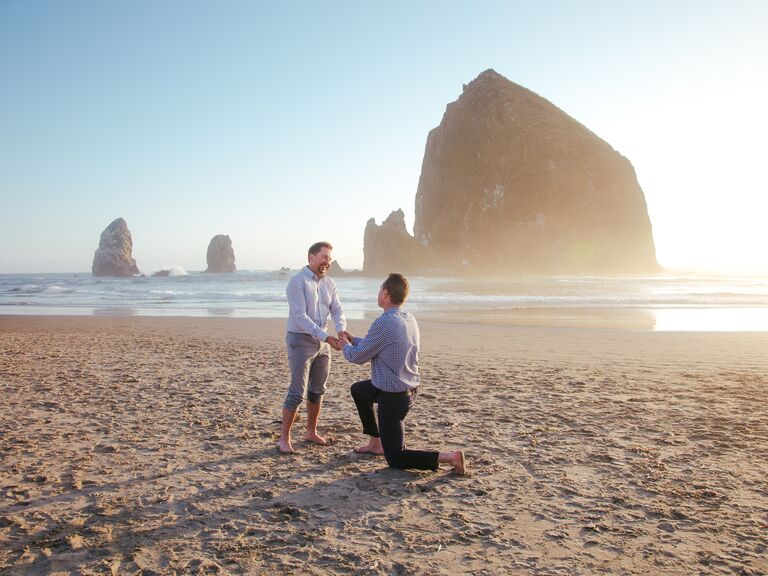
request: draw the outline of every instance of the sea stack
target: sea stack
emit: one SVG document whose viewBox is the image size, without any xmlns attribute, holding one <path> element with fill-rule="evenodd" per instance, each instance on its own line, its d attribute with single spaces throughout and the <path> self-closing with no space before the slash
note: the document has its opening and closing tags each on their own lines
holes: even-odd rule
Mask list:
<svg viewBox="0 0 768 576">
<path fill-rule="evenodd" d="M 129 277 L 140 273 L 135 260 L 132 256 L 132 238 L 124 218 L 117 218 L 101 233 L 99 245 L 95 252 L 92 267 L 92 274 L 96 276 L 117 277 Z"/>
<path fill-rule="evenodd" d="M 363 272 L 368 275 L 380 275 L 392 272 L 409 273 L 422 272 L 428 268 L 434 268 L 434 260 L 423 246 L 412 236 L 407 232 L 403 211 L 399 209 L 390 214 L 379 227 L 373 218 L 369 219 L 366 226 L 364 236 L 364 259 Z"/>
<path fill-rule="evenodd" d="M 598 136 L 539 95 L 512 82 L 490 69 L 465 86 L 458 100 L 449 104 L 440 124 L 428 136 L 416 198 L 414 232 L 418 242 L 457 271 L 493 275 L 515 273 L 645 273 L 659 270 L 646 202 L 631 163 Z"/>
<path fill-rule="evenodd" d="M 349 275 L 340 265 L 336 260 L 332 260 L 331 266 L 327 272 L 329 276 L 334 277 L 341 277 Z"/>
<path fill-rule="evenodd" d="M 236 271 L 235 258 L 231 240 L 228 235 L 216 235 L 211 240 L 208 247 L 206 256 L 207 264 L 207 268 L 204 272 L 213 273 L 230 273 Z"/>
</svg>

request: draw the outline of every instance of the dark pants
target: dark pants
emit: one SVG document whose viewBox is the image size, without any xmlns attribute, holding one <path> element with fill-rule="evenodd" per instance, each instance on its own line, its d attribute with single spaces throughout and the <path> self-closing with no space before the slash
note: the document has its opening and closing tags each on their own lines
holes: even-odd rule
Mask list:
<svg viewBox="0 0 768 576">
<path fill-rule="evenodd" d="M 405 448 L 403 422 L 409 411 L 415 398 L 415 391 L 396 393 L 385 392 L 376 388 L 369 379 L 352 384 L 351 393 L 357 407 L 364 433 L 373 437 L 380 437 L 386 460 L 390 467 L 404 469 L 437 470 L 439 453 L 435 451 L 409 450 Z M 378 427 L 373 412 L 373 403 L 378 404 Z"/>
</svg>

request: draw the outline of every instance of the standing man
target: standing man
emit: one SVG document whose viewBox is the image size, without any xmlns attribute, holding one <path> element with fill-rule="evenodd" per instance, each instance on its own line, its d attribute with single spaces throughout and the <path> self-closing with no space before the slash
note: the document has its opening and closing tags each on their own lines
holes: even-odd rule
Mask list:
<svg viewBox="0 0 768 576">
<path fill-rule="evenodd" d="M 371 379 L 352 384 L 351 390 L 363 427 L 363 432 L 371 437 L 369 443 L 356 449 L 358 453 L 383 454 L 390 467 L 401 469 L 437 470 L 439 462 L 452 464 L 454 473 L 462 475 L 466 472 L 463 451 L 442 452 L 406 449 L 404 439 L 404 421 L 415 399 L 419 384 L 418 360 L 420 343 L 419 327 L 414 316 L 401 308 L 408 296 L 409 286 L 407 279 L 401 274 L 392 273 L 381 286 L 378 295 L 378 306 L 384 309 L 384 313 L 374 321 L 364 338 L 349 337 L 348 332 L 340 336 L 344 356 L 349 361 L 360 365 L 371 360 Z M 373 411 L 373 403 L 378 403 L 378 426 Z"/>
<path fill-rule="evenodd" d="M 282 411 L 282 429 L 278 447 L 281 453 L 293 453 L 294 449 L 291 443 L 291 429 L 303 400 L 307 398 L 307 420 L 305 440 L 325 445 L 327 441 L 317 433 L 317 425 L 331 364 L 330 346 L 339 349 L 339 340 L 326 332 L 328 317 L 332 316 L 339 337 L 350 337 L 346 331 L 346 323 L 334 280 L 326 275 L 332 261 L 332 245 L 327 242 L 317 242 L 308 249 L 308 265 L 290 279 L 286 292 L 289 306 L 286 341 L 291 375 L 291 381 Z"/>
</svg>

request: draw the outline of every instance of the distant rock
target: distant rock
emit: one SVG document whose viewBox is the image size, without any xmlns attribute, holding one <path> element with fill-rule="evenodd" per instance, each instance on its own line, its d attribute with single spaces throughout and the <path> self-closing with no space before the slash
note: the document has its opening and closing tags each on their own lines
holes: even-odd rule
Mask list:
<svg viewBox="0 0 768 576">
<path fill-rule="evenodd" d="M 339 277 L 346 276 L 348 273 L 344 270 L 341 267 L 337 261 L 333 260 L 330 267 L 328 271 L 328 275 L 334 277 Z"/>
<path fill-rule="evenodd" d="M 408 273 L 421 272 L 434 265 L 434 260 L 426 250 L 408 233 L 405 225 L 404 214 L 402 210 L 398 210 L 391 213 L 379 227 L 373 218 L 369 219 L 365 228 L 364 241 L 364 259 L 363 272 L 367 275 L 380 275 L 392 272 Z"/>
<path fill-rule="evenodd" d="M 646 203 L 631 163 L 594 133 L 540 96 L 512 82 L 492 70 L 487 70 L 466 86 L 458 100 L 448 105 L 440 125 L 429 132 L 415 203 L 414 235 L 420 244 L 456 270 L 479 274 L 532 273 L 621 273 L 659 271 Z M 397 250 L 376 248 L 375 266 L 396 269 L 413 263 L 409 243 L 397 233 Z M 366 229 L 366 243 L 375 239 L 371 220 Z M 409 248 L 400 256 L 401 245 Z M 393 259 L 383 260 L 389 252 Z"/>
<path fill-rule="evenodd" d="M 132 256 L 132 240 L 130 232 L 124 219 L 118 217 L 101 233 L 99 245 L 95 252 L 92 267 L 93 276 L 116 277 L 129 277 L 140 273 L 135 260 Z"/>
<path fill-rule="evenodd" d="M 152 274 L 152 277 L 168 277 L 171 275 L 171 271 L 167 269 L 163 269 L 157 271 Z"/>
<path fill-rule="evenodd" d="M 210 242 L 207 251 L 207 268 L 204 272 L 215 273 L 227 273 L 236 271 L 235 258 L 231 240 L 228 235 L 215 235 Z"/>
</svg>

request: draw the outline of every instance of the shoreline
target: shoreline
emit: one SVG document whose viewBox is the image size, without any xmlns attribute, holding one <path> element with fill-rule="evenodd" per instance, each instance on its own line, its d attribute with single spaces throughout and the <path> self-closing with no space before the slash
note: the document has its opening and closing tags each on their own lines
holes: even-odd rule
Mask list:
<svg viewBox="0 0 768 576">
<path fill-rule="evenodd" d="M 449 318 L 417 317 L 421 334 L 422 353 L 489 361 L 515 359 L 524 363 L 528 357 L 545 362 L 549 355 L 591 369 L 591 362 L 597 361 L 596 351 L 602 351 L 614 361 L 640 362 L 639 354 L 647 353 L 653 359 L 674 363 L 676 358 L 708 365 L 739 365 L 745 363 L 753 369 L 768 368 L 768 331 L 661 331 L 629 329 L 624 325 L 608 322 L 577 324 L 538 322 L 539 317 L 533 314 L 527 323 L 514 324 L 478 321 L 472 318 L 453 315 Z M 51 332 L 124 333 L 134 336 L 143 335 L 230 342 L 234 345 L 258 346 L 261 341 L 280 348 L 285 346 L 286 318 L 251 318 L 164 316 L 46 316 L 0 315 L 0 332 Z M 375 317 L 348 320 L 348 329 L 355 335 L 364 335 Z M 334 352 L 334 361 L 342 361 L 340 353 Z"/>
<path fill-rule="evenodd" d="M 410 308 L 419 321 L 446 324 L 470 324 L 525 327 L 585 329 L 609 329 L 621 331 L 658 332 L 768 332 L 768 307 L 712 307 L 708 308 L 692 307 L 642 308 L 624 307 L 549 307 L 470 309 L 457 307 L 449 310 L 421 310 Z M 6 307 L 0 310 L 0 317 L 65 317 L 78 318 L 97 317 L 117 319 L 122 318 L 179 318 L 241 320 L 285 320 L 288 311 L 280 309 L 249 311 L 222 308 L 212 309 L 167 309 L 163 310 L 122 308 L 68 308 L 50 307 Z M 371 321 L 380 315 L 380 310 L 347 313 L 347 319 L 354 322 Z"/>
</svg>

